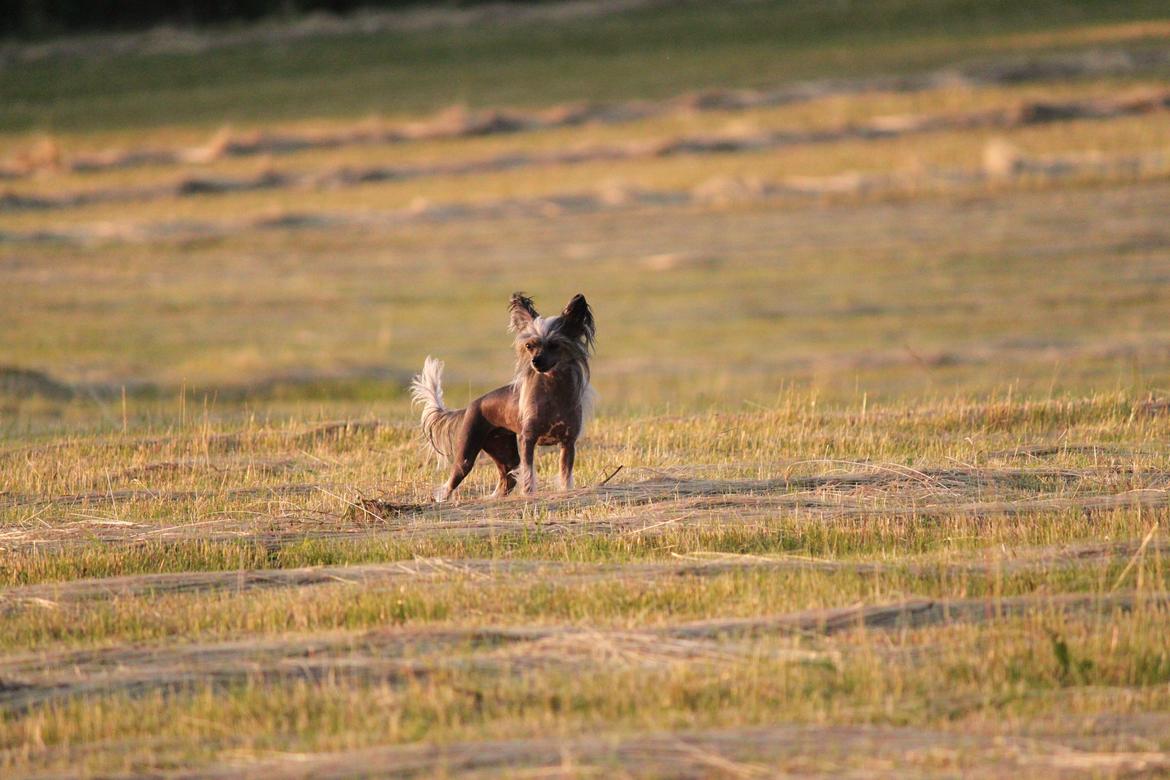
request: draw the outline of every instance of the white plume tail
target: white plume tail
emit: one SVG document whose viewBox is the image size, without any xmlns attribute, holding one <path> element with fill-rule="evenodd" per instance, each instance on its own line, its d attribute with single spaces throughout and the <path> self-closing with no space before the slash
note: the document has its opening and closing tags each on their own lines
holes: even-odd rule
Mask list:
<svg viewBox="0 0 1170 780">
<path fill-rule="evenodd" d="M 411 396 L 413 405 L 420 405 L 422 409 L 420 419 L 423 434 L 432 449 L 442 457 L 450 459 L 454 446 L 454 441 L 463 417 L 463 410 L 449 410 L 445 407 L 442 388 L 442 375 L 444 363 L 428 355 L 422 370 L 411 382 Z"/>
</svg>

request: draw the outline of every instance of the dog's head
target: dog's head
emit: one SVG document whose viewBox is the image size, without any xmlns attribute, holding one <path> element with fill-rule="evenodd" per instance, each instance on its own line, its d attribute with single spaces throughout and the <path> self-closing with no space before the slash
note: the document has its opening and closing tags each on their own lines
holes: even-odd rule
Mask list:
<svg viewBox="0 0 1170 780">
<path fill-rule="evenodd" d="M 547 318 L 541 317 L 534 308 L 532 299 L 518 292 L 513 294 L 510 304 L 510 329 L 516 336 L 515 344 L 519 366 L 528 367 L 540 373 L 549 373 L 566 362 L 584 363 L 593 349 L 595 332 L 595 326 L 592 311 L 583 295 L 576 294 L 559 315 Z"/>
</svg>

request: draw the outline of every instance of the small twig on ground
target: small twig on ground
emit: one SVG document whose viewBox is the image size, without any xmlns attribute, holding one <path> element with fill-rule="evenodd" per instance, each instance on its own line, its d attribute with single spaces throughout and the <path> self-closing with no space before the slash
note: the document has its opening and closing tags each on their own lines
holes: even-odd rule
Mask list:
<svg viewBox="0 0 1170 780">
<path fill-rule="evenodd" d="M 1115 592 L 1120 586 L 1129 573 L 1142 557 L 1145 550 L 1158 529 L 1159 525 L 1156 521 L 1145 536 L 1138 549 L 1132 557 L 1115 582 L 1110 592 Z"/>
<path fill-rule="evenodd" d="M 672 524 L 691 517 L 697 514 L 696 512 L 692 512 L 679 516 L 638 528 L 622 531 L 623 535 L 630 535 L 639 533 L 666 525 Z"/>
<path fill-rule="evenodd" d="M 598 483 L 597 487 L 603 486 L 609 482 L 617 473 L 621 471 L 625 464 L 619 464 L 615 470 L 608 475 L 605 479 Z"/>
</svg>

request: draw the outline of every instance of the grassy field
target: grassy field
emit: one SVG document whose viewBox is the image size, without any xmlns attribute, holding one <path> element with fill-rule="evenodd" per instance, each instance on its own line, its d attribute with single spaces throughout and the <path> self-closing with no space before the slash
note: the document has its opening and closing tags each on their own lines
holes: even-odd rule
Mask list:
<svg viewBox="0 0 1170 780">
<path fill-rule="evenodd" d="M 349 776 L 765 777 L 779 774 L 885 776 L 1164 776 L 1170 773 L 1170 222 L 1170 18 L 1157 3 L 881 3 L 630 4 L 625 11 L 294 36 L 279 25 L 232 31 L 237 44 L 127 35 L 104 56 L 83 38 L 56 52 L 8 46 L 0 61 L 0 776 L 344 777 Z M 540 456 L 541 497 L 492 501 L 489 469 L 474 472 L 451 504 L 427 502 L 443 472 L 422 449 L 404 387 L 429 353 L 447 361 L 447 400 L 457 405 L 509 378 L 506 300 L 522 288 L 547 312 L 583 290 L 598 315 L 598 416 L 579 450 L 576 491 L 552 492 L 553 454 Z"/>
<path fill-rule="evenodd" d="M 1143 29 L 1141 22 L 1165 21 L 1163 4 L 1154 0 L 1013 3 L 1006 0 L 882 0 L 872 3 L 743 2 L 728 10 L 701 3 L 633 3 L 630 12 L 554 22 L 450 25 L 421 30 L 392 30 L 380 35 L 342 34 L 215 47 L 216 33 L 195 41 L 154 39 L 123 56 L 105 57 L 99 40 L 90 57 L 33 59 L 0 72 L 0 129 L 94 130 L 159 125 L 300 118 L 304 116 L 419 113 L 462 101 L 476 106 L 533 105 L 580 99 L 610 100 L 669 96 L 684 88 L 769 85 L 785 80 L 889 72 L 949 64 L 956 59 L 1033 48 L 1056 49 L 1084 41 L 1084 28 L 1093 25 L 1125 26 L 1127 37 L 1158 38 L 1165 29 Z M 1088 37 L 1111 41 L 1116 36 L 1098 29 Z M 1051 32 L 1073 30 L 1067 40 Z"/>
</svg>

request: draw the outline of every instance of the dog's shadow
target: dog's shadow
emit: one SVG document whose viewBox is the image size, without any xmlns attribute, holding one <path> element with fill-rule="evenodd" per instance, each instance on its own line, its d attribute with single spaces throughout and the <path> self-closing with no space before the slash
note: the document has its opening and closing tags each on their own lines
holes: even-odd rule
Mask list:
<svg viewBox="0 0 1170 780">
<path fill-rule="evenodd" d="M 1005 491 L 1019 490 L 1021 484 L 1029 485 L 1036 480 L 1047 480 L 1055 491 L 1081 475 L 1065 470 L 975 469 L 949 468 L 920 470 L 885 464 L 856 464 L 857 468 L 821 474 L 781 476 L 763 479 L 714 478 L 691 474 L 673 474 L 647 468 L 651 478 L 609 482 L 609 478 L 596 485 L 563 492 L 547 491 L 530 497 L 515 493 L 505 498 L 465 497 L 442 503 L 405 503 L 388 498 L 363 498 L 351 504 L 351 517 L 386 522 L 407 522 L 420 519 L 473 521 L 535 510 L 546 513 L 583 511 L 599 507 L 629 508 L 666 503 L 685 504 L 698 508 L 714 508 L 726 503 L 797 502 L 805 506 L 844 507 L 849 497 L 859 491 L 871 496 L 893 491 L 901 495 L 917 490 L 933 502 L 951 506 L 979 500 L 979 492 L 992 484 Z"/>
<path fill-rule="evenodd" d="M 358 498 L 350 504 L 349 515 L 352 519 L 388 522 L 399 522 L 430 517 L 436 520 L 451 519 L 471 513 L 490 513 L 507 512 L 532 506 L 552 512 L 594 507 L 600 504 L 617 504 L 632 506 L 704 496 L 776 491 L 787 489 L 785 480 L 693 480 L 659 474 L 651 479 L 597 485 L 565 491 L 546 492 L 531 496 L 514 493 L 504 498 L 482 497 L 462 497 L 443 502 L 404 502 L 390 498 Z"/>
</svg>

